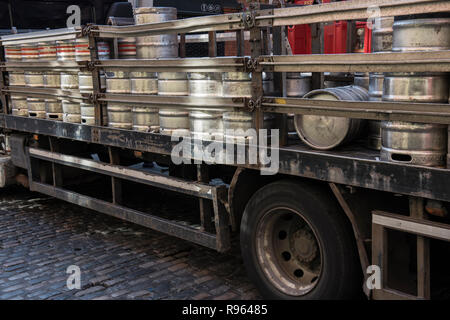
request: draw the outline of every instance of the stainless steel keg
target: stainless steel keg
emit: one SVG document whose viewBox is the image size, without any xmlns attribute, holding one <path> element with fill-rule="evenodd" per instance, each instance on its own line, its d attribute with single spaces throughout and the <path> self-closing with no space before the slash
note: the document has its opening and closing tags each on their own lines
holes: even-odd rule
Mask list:
<svg viewBox="0 0 450 320">
<path fill-rule="evenodd" d="M 355 72 L 354 75 L 354 85 L 365 88 L 367 90 L 369 90 L 369 81 L 370 83 L 369 77 L 369 73 L 357 72 Z"/>
<path fill-rule="evenodd" d="M 110 127 L 122 129 L 128 129 L 128 130 L 132 129 L 133 124 L 132 115 L 132 106 L 124 103 L 108 102 L 107 108 L 108 120 L 108 126 Z"/>
<path fill-rule="evenodd" d="M 289 97 L 302 97 L 311 90 L 312 81 L 312 77 L 307 75 L 303 75 L 299 72 L 288 72 L 286 75 L 286 95 Z M 287 114 L 287 128 L 288 132 L 293 132 L 295 136 L 294 114 Z"/>
<path fill-rule="evenodd" d="M 80 38 L 75 39 L 75 53 L 76 61 L 90 61 L 89 39 L 88 37 L 84 37 Z"/>
<path fill-rule="evenodd" d="M 267 96 L 273 96 L 275 93 L 274 81 L 273 74 L 272 72 L 262 72 L 262 80 L 263 90 L 263 94 Z"/>
<path fill-rule="evenodd" d="M 189 113 L 190 127 L 191 133 L 197 138 L 201 138 L 208 139 L 213 138 L 217 139 L 222 137 L 223 132 L 222 113 L 221 111 L 212 111 L 206 110 L 204 111 L 192 111 Z M 218 73 L 188 73 L 189 83 L 189 87 L 190 95 L 194 97 L 218 97 L 222 96 L 222 75 Z"/>
<path fill-rule="evenodd" d="M 108 93 L 119 93 L 124 94 L 131 93 L 131 84 L 129 76 L 129 73 L 124 71 L 116 71 L 118 70 L 108 71 L 108 69 L 105 73 L 106 77 L 106 89 Z"/>
<path fill-rule="evenodd" d="M 26 70 L 24 73 L 25 82 L 26 86 L 33 87 L 44 87 L 43 72 L 41 71 L 34 71 Z M 31 43 L 29 44 L 23 44 L 21 48 L 22 56 L 22 60 L 27 61 L 39 61 L 39 47 L 37 43 Z"/>
<path fill-rule="evenodd" d="M 77 123 L 81 123 L 81 118 L 80 101 L 76 100 L 62 100 L 63 117 L 63 121 L 66 122 Z"/>
<path fill-rule="evenodd" d="M 45 61 L 55 61 L 57 58 L 57 51 L 56 42 L 52 41 L 47 42 L 43 42 L 39 43 L 39 59 Z M 43 74 L 43 86 L 46 88 L 60 88 L 60 73 L 52 71 L 45 71 Z"/>
<path fill-rule="evenodd" d="M 447 149 L 447 126 L 436 124 L 428 124 L 397 121 L 386 121 L 381 124 L 382 137 L 381 160 L 428 166 L 444 166 Z M 442 73 L 385 73 L 382 101 L 439 103 L 447 102 L 449 97 L 449 83 L 448 74 Z M 450 18 L 438 18 L 436 19 L 419 19 L 395 21 L 393 27 L 393 51 L 398 52 L 450 50 Z"/>
<path fill-rule="evenodd" d="M 119 59 L 135 59 L 136 57 L 136 38 L 128 37 L 126 38 L 119 38 L 118 41 L 118 53 Z"/>
<path fill-rule="evenodd" d="M 392 51 L 396 52 L 417 51 L 426 51 L 449 50 L 450 46 L 450 18 L 432 18 L 428 19 L 417 19 L 396 21 L 393 26 L 393 38 Z"/>
<path fill-rule="evenodd" d="M 130 76 L 131 94 L 143 94 L 156 95 L 158 92 L 158 83 L 157 74 L 153 72 L 144 72 L 138 71 L 140 72 L 130 72 Z"/>
<path fill-rule="evenodd" d="M 81 124 L 88 125 L 95 125 L 95 107 L 92 103 L 81 102 L 80 104 Z M 106 107 L 102 104 L 103 119 L 103 123 L 107 123 L 108 122 L 107 115 L 107 111 Z"/>
<path fill-rule="evenodd" d="M 22 50 L 20 45 L 15 45 L 11 46 L 7 45 L 9 46 L 5 46 L 5 60 L 8 61 L 18 61 L 22 60 Z"/>
<path fill-rule="evenodd" d="M 447 125 L 433 124 L 414 123 L 398 121 L 381 121 L 382 141 L 381 160 L 427 166 L 444 166 L 447 150 Z"/>
<path fill-rule="evenodd" d="M 137 105 L 132 108 L 133 125 L 132 129 L 137 131 L 148 132 L 156 131 L 159 127 L 159 120 L 158 109 L 150 107 L 143 105 Z"/>
<path fill-rule="evenodd" d="M 108 122 L 108 126 L 121 129 L 132 129 L 132 106 L 127 104 L 112 102 L 108 102 L 107 106 Z M 108 93 L 119 93 L 124 94 L 131 93 L 131 83 L 128 72 L 114 70 L 112 71 L 106 71 L 106 89 Z"/>
<path fill-rule="evenodd" d="M 159 111 L 159 115 L 160 133 L 169 135 L 174 133 L 180 135 L 185 135 L 189 134 L 190 123 L 189 122 L 189 113 L 181 108 L 161 109 Z M 174 72 L 158 72 L 158 95 L 167 96 L 184 96 L 189 94 L 189 87 L 186 73 Z"/>
<path fill-rule="evenodd" d="M 95 108 L 93 104 L 89 103 L 82 102 L 80 105 L 81 123 L 87 125 L 95 125 Z"/>
<path fill-rule="evenodd" d="M 104 41 L 98 41 L 97 43 L 97 47 L 98 59 L 101 60 L 109 60 L 110 58 L 110 48 L 108 42 Z"/>
<path fill-rule="evenodd" d="M 392 48 L 393 27 L 394 19 L 393 17 L 381 17 L 375 19 L 372 31 L 372 52 L 390 52 Z M 382 73 L 369 73 L 369 101 L 381 101 L 383 92 L 384 74 Z M 368 120 L 368 134 L 367 145 L 369 149 L 380 150 L 381 148 L 381 122 L 374 120 Z"/>
<path fill-rule="evenodd" d="M 11 107 L 12 115 L 19 116 L 23 116 L 28 117 L 28 111 L 27 98 L 23 96 L 11 95 Z"/>
<path fill-rule="evenodd" d="M 55 99 L 45 99 L 45 103 L 46 119 L 60 121 L 64 120 L 63 119 L 63 113 L 62 104 L 61 100 Z"/>
<path fill-rule="evenodd" d="M 158 109 L 140 105 L 132 106 L 132 112 L 133 130 L 141 131 L 145 132 L 158 130 L 159 126 L 159 122 Z M 152 72 L 130 72 L 131 88 L 131 93 L 136 94 L 141 94 L 156 95 L 158 92 L 158 83 L 157 74 Z"/>
<path fill-rule="evenodd" d="M 44 99 L 40 98 L 36 98 L 28 97 L 27 99 L 28 113 L 29 117 L 44 119 L 46 118 L 46 114 L 45 103 Z"/>
<path fill-rule="evenodd" d="M 159 117 L 160 133 L 167 135 L 175 134 L 181 136 L 185 136 L 190 134 L 189 129 L 190 125 L 189 120 L 189 112 L 181 110 L 173 109 L 159 109 Z"/>
<path fill-rule="evenodd" d="M 187 77 L 187 73 L 177 72 L 158 72 L 158 95 L 171 95 L 180 96 L 189 95 L 189 89 Z"/>
<path fill-rule="evenodd" d="M 288 97 L 303 97 L 307 92 L 311 91 L 311 76 L 302 75 L 301 73 L 297 72 L 288 72 L 286 75 L 286 93 Z"/>
<path fill-rule="evenodd" d="M 222 95 L 225 97 L 251 97 L 251 73 L 239 72 L 226 72 L 222 74 Z"/>
<path fill-rule="evenodd" d="M 56 42 L 57 46 L 57 59 L 61 61 L 72 61 L 76 60 L 75 47 L 75 41 L 71 40 L 61 40 Z M 75 71 L 65 71 L 60 73 L 60 86 L 62 90 L 71 90 L 78 89 L 78 73 Z"/>
<path fill-rule="evenodd" d="M 382 99 L 383 89 L 384 77 L 383 73 L 370 73 L 369 80 L 369 101 L 381 101 Z M 374 120 L 368 120 L 368 134 L 367 145 L 370 149 L 379 150 L 381 149 L 381 122 Z"/>
<path fill-rule="evenodd" d="M 248 140 L 252 140 L 258 133 L 254 130 L 253 115 L 251 112 L 239 111 L 234 111 L 230 112 L 223 112 L 224 139 L 245 138 Z M 273 122 L 274 118 L 272 114 L 265 113 L 264 116 L 263 129 L 269 129 L 273 128 Z"/>
<path fill-rule="evenodd" d="M 321 116 L 313 115 L 296 115 L 294 120 L 296 130 L 301 140 L 306 144 L 314 149 L 327 150 L 332 149 L 338 146 L 346 143 L 354 139 L 360 134 L 363 127 L 364 121 L 357 119 L 353 119 L 342 117 Z M 331 88 L 314 90 L 305 95 L 304 98 L 323 100 L 336 100 L 359 101 L 364 101 L 368 100 L 368 92 L 364 88 L 356 86 L 345 86 L 343 87 Z"/>
<path fill-rule="evenodd" d="M 394 21 L 394 17 L 381 17 L 375 19 L 373 26 L 372 33 L 372 41 L 371 45 L 372 49 L 372 52 L 390 52 L 392 49 L 393 25 Z"/>
<path fill-rule="evenodd" d="M 178 39 L 176 34 L 164 34 L 166 35 L 161 35 L 138 37 L 136 41 L 137 57 L 141 59 L 156 58 L 169 58 L 178 57 Z M 177 12 L 176 8 L 164 7 L 142 7 L 134 10 L 135 23 L 136 25 L 162 22 L 177 19 Z"/>
</svg>

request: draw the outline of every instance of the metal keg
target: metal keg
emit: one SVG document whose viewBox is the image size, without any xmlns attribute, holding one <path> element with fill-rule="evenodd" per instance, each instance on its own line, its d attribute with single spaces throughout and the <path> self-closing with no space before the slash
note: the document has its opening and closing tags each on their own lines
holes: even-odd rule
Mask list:
<svg viewBox="0 0 450 320">
<path fill-rule="evenodd" d="M 189 112 L 180 108 L 162 109 L 159 110 L 159 116 L 160 132 L 169 135 L 173 133 L 181 135 L 185 135 L 189 133 L 190 124 L 189 121 Z M 185 96 L 189 94 L 189 87 L 186 73 L 176 72 L 158 72 L 158 95 L 167 96 Z"/>
<path fill-rule="evenodd" d="M 190 125 L 189 120 L 189 112 L 173 109 L 159 109 L 159 115 L 160 133 L 168 135 L 175 134 L 183 136 L 189 135 L 189 129 Z"/>
<path fill-rule="evenodd" d="M 309 146 L 315 149 L 326 150 L 332 149 L 338 146 L 349 142 L 358 136 L 362 130 L 364 121 L 358 119 L 354 119 L 342 117 L 320 116 L 314 115 L 296 115 L 294 121 L 296 130 L 301 140 Z M 305 95 L 304 98 L 323 100 L 336 100 L 359 101 L 364 101 L 368 100 L 368 92 L 364 88 L 356 86 L 345 86 L 343 87 L 331 88 L 314 90 Z"/>
<path fill-rule="evenodd" d="M 138 131 L 149 132 L 157 130 L 159 127 L 159 120 L 158 109 L 150 107 L 143 105 L 137 105 L 132 108 L 133 125 L 131 129 Z"/>
<path fill-rule="evenodd" d="M 20 45 L 16 45 L 18 46 L 5 46 L 5 58 L 7 62 L 21 61 L 22 59 L 22 50 Z M 26 86 L 25 81 L 24 72 L 22 71 L 20 72 L 9 72 L 9 85 L 16 86 Z"/>
<path fill-rule="evenodd" d="M 106 89 L 108 93 L 117 93 L 124 94 L 131 93 L 131 84 L 128 72 L 114 70 L 112 71 L 107 71 L 105 72 L 106 80 Z"/>
<path fill-rule="evenodd" d="M 393 38 L 392 51 L 396 52 L 419 51 L 449 50 L 450 46 L 450 18 L 431 18 L 429 19 L 416 19 L 395 21 L 393 25 Z"/>
<path fill-rule="evenodd" d="M 81 124 L 88 125 L 95 125 L 95 107 L 93 104 L 89 103 L 81 102 L 80 104 Z M 107 124 L 107 109 L 105 105 L 102 105 L 103 119 L 103 123 Z"/>
<path fill-rule="evenodd" d="M 89 103 L 82 102 L 80 105 L 81 122 L 82 124 L 91 125 L 95 125 L 95 108 L 93 104 Z"/>
<path fill-rule="evenodd" d="M 375 19 L 372 31 L 372 52 L 390 52 L 392 48 L 393 28 L 394 18 L 392 17 L 381 17 Z M 384 74 L 382 73 L 369 73 L 369 101 L 381 101 L 383 92 Z M 368 120 L 368 134 L 367 145 L 369 149 L 380 150 L 381 148 L 381 122 L 374 120 Z"/>
<path fill-rule="evenodd" d="M 438 124 L 428 124 L 397 121 L 386 121 L 381 124 L 382 145 L 381 152 L 381 160 L 428 166 L 444 166 L 447 150 L 447 126 Z M 448 74 L 444 73 L 385 73 L 382 100 L 398 102 L 417 102 L 438 103 L 447 102 L 449 98 L 449 83 Z M 393 43 L 392 50 L 398 52 L 450 50 L 450 18 L 435 18 L 433 19 L 420 19 L 395 21 L 393 27 Z"/>
<path fill-rule="evenodd" d="M 108 102 L 107 108 L 108 120 L 108 126 L 110 127 L 122 129 L 132 129 L 133 124 L 132 113 L 132 107 L 129 105 L 124 103 Z"/>
<path fill-rule="evenodd" d="M 18 61 L 22 60 L 22 50 L 20 45 L 17 45 L 13 46 L 5 46 L 5 60 L 8 61 Z"/>
<path fill-rule="evenodd" d="M 63 119 L 63 113 L 62 104 L 61 100 L 55 99 L 45 99 L 45 103 L 46 117 L 47 119 L 52 120 L 62 121 Z"/>
<path fill-rule="evenodd" d="M 60 61 L 76 61 L 75 46 L 75 40 L 61 40 L 56 42 L 57 46 L 57 59 Z M 69 90 L 78 89 L 78 73 L 74 71 L 65 71 L 60 73 L 60 86 L 62 90 Z"/>
<path fill-rule="evenodd" d="M 371 45 L 372 49 L 372 52 L 390 52 L 392 49 L 393 25 L 394 21 L 394 17 L 381 17 L 379 18 L 375 18 L 372 31 L 372 41 Z"/>
<path fill-rule="evenodd" d="M 63 117 L 63 121 L 66 122 L 77 123 L 81 123 L 81 118 L 80 101 L 76 100 L 62 100 Z"/>
<path fill-rule="evenodd" d="M 93 91 L 93 84 L 92 73 L 88 71 L 86 72 L 83 71 L 78 73 L 78 88 L 79 86 L 80 93 L 92 93 Z"/>
<path fill-rule="evenodd" d="M 98 41 L 97 43 L 97 47 L 98 59 L 101 60 L 106 60 L 110 59 L 110 48 L 108 42 L 104 41 Z"/>
<path fill-rule="evenodd" d="M 57 55 L 57 60 L 64 61 L 72 61 L 76 60 L 76 57 L 75 44 L 74 40 L 58 40 L 60 41 L 56 41 Z"/>
<path fill-rule="evenodd" d="M 46 118 L 46 114 L 45 103 L 44 99 L 40 98 L 36 98 L 28 97 L 27 99 L 28 113 L 29 117 L 32 117 L 44 119 Z"/>
<path fill-rule="evenodd" d="M 288 72 L 286 75 L 286 95 L 289 97 L 303 97 L 307 92 L 311 91 L 311 85 L 312 77 L 307 75 L 303 75 L 299 72 Z M 287 114 L 287 122 L 288 132 L 295 132 L 294 118 L 294 114 Z"/>
<path fill-rule="evenodd" d="M 252 86 L 251 79 L 251 73 L 239 72 L 226 72 L 222 74 L 222 95 L 225 97 L 251 97 L 252 92 L 251 91 Z"/>
<path fill-rule="evenodd" d="M 158 92 L 158 83 L 157 74 L 153 72 L 130 72 L 130 77 L 131 93 L 136 94 L 145 94 L 156 95 Z"/>
<path fill-rule="evenodd" d="M 186 73 L 178 72 L 158 72 L 158 95 L 173 95 L 180 96 L 189 95 L 189 89 L 187 77 Z"/>
<path fill-rule="evenodd" d="M 28 109 L 26 97 L 18 95 L 11 94 L 11 109 L 12 115 L 19 116 L 28 116 Z M 5 46 L 5 58 L 7 62 L 22 61 L 21 45 L 15 46 Z M 9 86 L 26 86 L 24 72 L 9 72 Z"/>
<path fill-rule="evenodd" d="M 41 42 L 37 45 L 39 45 L 39 59 L 45 61 L 55 61 L 57 58 L 57 53 L 56 42 L 52 41 L 47 42 Z M 43 86 L 46 88 L 60 88 L 60 72 L 46 71 L 43 74 Z"/>
<path fill-rule="evenodd" d="M 89 39 L 88 37 L 85 37 L 81 38 L 77 38 L 75 41 L 75 53 L 76 61 L 90 61 Z"/>
<path fill-rule="evenodd" d="M 13 72 L 9 72 L 9 85 L 12 86 L 26 86 L 24 73 Z"/>
<path fill-rule="evenodd" d="M 231 112 L 224 112 L 223 115 L 224 137 L 227 138 L 250 138 L 249 133 L 251 136 L 252 132 L 246 131 L 248 130 L 254 129 L 253 119 L 253 115 L 251 112 L 239 111 L 233 111 Z M 263 128 L 268 129 L 273 128 L 273 122 L 274 118 L 272 114 L 267 114 L 267 112 L 264 116 Z M 258 133 L 255 130 L 254 132 L 257 136 Z"/>
<path fill-rule="evenodd" d="M 39 60 L 44 61 L 52 61 L 57 59 L 57 53 L 56 42 L 54 41 L 49 41 L 47 42 L 39 42 L 38 45 L 38 52 Z"/>
<path fill-rule="evenodd" d="M 288 97 L 303 97 L 307 92 L 311 91 L 311 76 L 305 76 L 298 72 L 288 72 L 286 75 L 286 93 Z"/>
<path fill-rule="evenodd" d="M 44 87 L 43 72 L 41 71 L 32 71 L 26 70 L 24 73 L 25 82 L 26 86 L 33 87 Z M 29 44 L 23 44 L 21 48 L 22 56 L 22 60 L 27 61 L 39 61 L 39 47 L 37 43 L 31 43 Z"/>
<path fill-rule="evenodd" d="M 156 58 L 171 58 L 178 57 L 178 41 L 177 34 L 166 34 L 161 35 L 138 37 L 136 40 L 137 57 L 141 59 Z M 135 23 L 136 25 L 162 22 L 177 19 L 177 9 L 168 7 L 142 7 L 134 10 Z"/>
<path fill-rule="evenodd" d="M 382 99 L 383 89 L 384 77 L 383 73 L 370 73 L 369 78 L 369 101 L 381 101 Z M 367 147 L 371 149 L 377 150 L 381 150 L 381 122 L 374 120 L 368 120 L 368 132 Z"/>
<path fill-rule="evenodd" d="M 267 96 L 271 96 L 275 94 L 275 90 L 273 74 L 272 72 L 262 72 L 262 80 L 263 90 L 263 94 Z"/>
<path fill-rule="evenodd" d="M 414 123 L 398 121 L 381 121 L 382 141 L 381 160 L 427 166 L 444 166 L 447 150 L 447 125 L 433 124 Z"/>
<path fill-rule="evenodd" d="M 128 37 L 126 38 L 119 38 L 118 41 L 118 55 L 119 59 L 135 59 L 136 57 L 136 38 Z"/>
<path fill-rule="evenodd" d="M 23 96 L 11 95 L 11 109 L 12 115 L 17 116 L 24 116 L 28 117 L 28 111 L 27 98 Z"/>
<path fill-rule="evenodd" d="M 381 137 L 382 141 L 381 156 L 381 160 L 429 166 L 444 166 L 447 150 L 447 125 L 416 123 L 397 121 L 384 121 L 381 125 Z M 448 89 L 449 83 L 448 78 L 445 74 L 439 73 L 434 74 L 430 73 L 425 74 L 419 73 L 397 73 L 393 74 L 385 74 L 382 100 L 394 102 L 413 102 L 444 103 L 448 101 Z"/>
<path fill-rule="evenodd" d="M 369 81 L 370 83 L 369 77 L 369 73 L 357 72 L 355 72 L 354 75 L 354 85 L 365 88 L 367 90 L 369 90 Z"/>
<path fill-rule="evenodd" d="M 198 138 L 205 138 L 207 139 L 215 137 L 216 139 L 222 136 L 223 132 L 222 113 L 221 111 L 208 111 L 210 110 L 200 111 L 196 110 L 189 113 L 190 129 L 191 133 Z M 189 87 L 190 95 L 194 97 L 217 97 L 222 96 L 222 75 L 219 73 L 188 73 L 189 83 Z"/>
</svg>

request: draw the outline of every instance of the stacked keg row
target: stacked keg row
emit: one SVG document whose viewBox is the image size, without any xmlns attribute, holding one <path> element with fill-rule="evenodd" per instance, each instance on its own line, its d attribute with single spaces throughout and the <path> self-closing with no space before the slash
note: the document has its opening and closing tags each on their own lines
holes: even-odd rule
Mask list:
<svg viewBox="0 0 450 320">
<path fill-rule="evenodd" d="M 27 101 L 26 96 L 23 96 L 15 94 L 11 94 L 10 98 L 11 100 L 11 109 L 13 115 L 18 116 L 28 116 L 28 112 Z M 5 57 L 6 61 L 11 62 L 15 62 L 22 60 L 21 46 L 5 46 Z M 15 71 L 13 72 L 9 72 L 9 82 L 10 86 L 25 86 L 25 79 L 23 71 Z"/>
<path fill-rule="evenodd" d="M 372 33 L 372 52 L 374 53 L 378 52 L 383 53 L 392 51 L 392 38 L 394 18 L 392 17 L 384 17 L 376 19 Z M 369 73 L 369 101 L 381 101 L 383 93 L 384 73 Z M 368 122 L 368 135 L 367 146 L 372 149 L 377 150 L 381 150 L 381 132 L 380 121 L 370 120 Z"/>
<path fill-rule="evenodd" d="M 82 99 L 54 98 L 45 98 L 28 97 L 11 94 L 12 115 L 25 116 L 76 123 L 94 124 L 94 119 L 93 105 L 84 103 Z M 90 59 L 90 52 L 87 38 L 80 38 L 76 40 L 66 40 L 29 43 L 17 47 L 9 46 L 5 48 L 7 61 L 85 61 Z M 34 88 L 48 88 L 77 91 L 84 93 L 93 93 L 92 72 L 78 72 L 78 70 L 56 71 L 36 71 L 26 70 L 22 72 L 9 72 L 9 82 L 11 86 L 26 86 Z M 100 59 L 109 59 L 109 46 L 104 42 L 98 42 Z M 82 117 L 82 109 L 86 113 Z"/>
<path fill-rule="evenodd" d="M 404 121 L 382 121 L 381 126 L 381 134 L 382 138 L 381 155 L 382 160 L 429 166 L 444 166 L 447 152 L 447 125 L 403 122 Z M 445 103 L 449 100 L 449 78 L 447 73 L 384 73 L 382 101 L 403 102 Z M 396 17 L 393 26 L 393 40 L 392 51 L 399 52 L 450 50 L 450 18 L 433 18 L 405 20 Z"/>
</svg>

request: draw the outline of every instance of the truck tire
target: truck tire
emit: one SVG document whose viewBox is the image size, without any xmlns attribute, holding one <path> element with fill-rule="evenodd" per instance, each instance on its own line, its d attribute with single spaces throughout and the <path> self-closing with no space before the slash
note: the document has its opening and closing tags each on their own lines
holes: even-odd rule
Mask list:
<svg viewBox="0 0 450 320">
<path fill-rule="evenodd" d="M 320 186 L 288 180 L 282 180 L 264 186 L 252 196 L 244 211 L 240 231 L 240 240 L 243 259 L 248 275 L 264 297 L 270 299 L 347 299 L 360 296 L 362 285 L 362 277 L 357 256 L 357 252 L 351 228 L 327 189 Z"/>
</svg>

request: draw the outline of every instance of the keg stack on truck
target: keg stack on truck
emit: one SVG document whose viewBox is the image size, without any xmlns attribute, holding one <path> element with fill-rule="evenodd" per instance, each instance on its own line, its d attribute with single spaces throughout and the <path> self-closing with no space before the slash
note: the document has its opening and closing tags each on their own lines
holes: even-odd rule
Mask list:
<svg viewBox="0 0 450 320">
<path fill-rule="evenodd" d="M 449 241 L 450 180 L 449 141 L 449 101 L 450 3 L 437 0 L 411 0 L 383 1 L 381 8 L 382 17 L 373 22 L 374 29 L 369 33 L 365 22 L 367 11 L 363 0 L 353 7 L 350 2 L 333 2 L 309 7 L 278 8 L 178 19 L 176 8 L 143 6 L 134 8 L 122 26 L 97 25 L 2 37 L 6 60 L 1 70 L 7 82 L 0 91 L 8 106 L 0 116 L 5 152 L 18 172 L 27 177 L 30 189 L 133 222 L 223 252 L 231 248 L 231 233 L 239 233 L 244 262 L 250 277 L 264 295 L 270 298 L 342 298 L 361 290 L 361 268 L 365 277 L 368 266 L 379 265 L 383 273 L 382 289 L 366 293 L 368 297 L 383 298 L 390 297 L 429 298 L 429 261 L 430 238 Z M 172 135 L 233 142 L 237 136 L 248 155 L 255 145 L 244 139 L 249 128 L 281 129 L 280 148 L 269 145 L 271 155 L 278 155 L 277 170 L 270 178 L 259 172 L 269 168 L 260 149 L 255 163 L 229 163 L 217 158 L 214 163 L 176 164 L 171 156 L 175 145 Z M 325 54 L 283 55 L 283 28 L 303 21 L 321 26 L 337 28 L 356 23 L 360 40 L 372 38 L 371 45 L 349 50 L 339 45 L 350 53 L 323 50 Z M 187 195 L 197 208 L 195 221 L 180 221 L 135 207 L 131 188 L 121 187 L 135 184 L 144 192 L 157 188 Z M 186 42 L 209 39 L 209 52 L 199 57 L 185 58 Z M 386 261 L 399 252 L 408 256 L 408 264 L 421 263 L 415 274 L 406 267 L 391 268 Z M 237 56 L 216 56 L 218 38 L 236 42 Z M 389 286 L 391 273 L 404 272 L 410 281 L 395 292 Z M 106 196 L 84 187 L 94 182 L 104 186 Z M 338 41 L 331 36 L 325 43 L 317 36 L 314 47 Z M 245 56 L 245 42 L 248 38 L 252 56 Z M 400 237 L 403 241 L 392 241 L 391 228 Z M 74 180 L 68 167 L 81 174 Z M 349 22 L 332 22 L 338 15 Z M 435 259 L 448 256 L 444 249 Z M 192 142 L 186 146 L 195 151 L 196 144 Z M 412 283 L 417 284 L 416 292 L 409 290 Z M 190 153 L 185 159 L 194 160 Z"/>
</svg>

